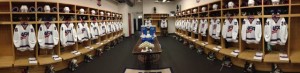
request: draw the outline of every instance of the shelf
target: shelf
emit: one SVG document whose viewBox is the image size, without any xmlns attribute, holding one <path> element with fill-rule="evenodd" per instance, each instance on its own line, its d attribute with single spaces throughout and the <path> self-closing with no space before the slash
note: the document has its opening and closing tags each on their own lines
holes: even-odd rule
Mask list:
<svg viewBox="0 0 300 73">
<path fill-rule="evenodd" d="M 29 21 L 26 23 L 31 24 L 36 24 L 36 21 Z M 14 22 L 10 22 L 13 24 L 21 24 L 21 22 L 16 21 Z"/>
<path fill-rule="evenodd" d="M 206 12 L 197 12 L 201 14 L 202 13 L 208 13 L 208 11 L 204 11 Z"/>
<path fill-rule="evenodd" d="M 300 6 L 300 4 L 291 4 L 291 6 Z"/>
<path fill-rule="evenodd" d="M 5 68 L 12 67 L 14 62 L 14 57 L 12 56 L 0 56 L 0 68 Z"/>
<path fill-rule="evenodd" d="M 257 62 L 262 62 L 262 60 L 253 59 L 253 58 L 258 51 L 252 50 L 247 50 L 240 52 L 240 53 L 238 57 L 238 58 L 250 61 Z"/>
<path fill-rule="evenodd" d="M 289 15 L 287 14 L 280 14 L 279 17 L 289 17 Z M 271 18 L 269 17 L 273 17 L 273 15 L 264 15 L 265 19 L 267 17 Z"/>
<path fill-rule="evenodd" d="M 238 48 L 234 47 L 230 48 L 222 48 L 219 52 L 222 54 L 233 57 L 238 57 L 236 56 L 231 54 L 231 52 L 235 51 L 233 50 L 238 50 Z"/>
<path fill-rule="evenodd" d="M 219 52 L 219 50 L 212 49 L 214 48 L 218 46 L 218 45 L 213 44 L 209 44 L 205 46 L 207 48 L 216 52 Z M 219 46 L 220 46 L 220 45 L 219 44 Z"/>
<path fill-rule="evenodd" d="M 75 13 L 65 13 L 61 12 L 58 14 L 65 15 L 75 15 Z"/>
<path fill-rule="evenodd" d="M 225 11 L 226 10 L 239 10 L 239 8 L 237 7 L 235 8 L 229 8 L 221 9 Z"/>
<path fill-rule="evenodd" d="M 285 6 L 289 6 L 289 4 L 280 4 L 278 5 L 264 5 L 264 7 L 280 7 Z"/>
<path fill-rule="evenodd" d="M 259 5 L 257 6 L 250 6 L 240 7 L 241 9 L 245 9 L 254 8 L 258 8 L 263 6 Z"/>
<path fill-rule="evenodd" d="M 300 17 L 300 14 L 290 14 L 290 17 Z"/>
<path fill-rule="evenodd" d="M 39 65 L 46 65 L 56 63 L 63 61 L 61 60 L 57 61 L 53 59 L 54 58 L 50 55 L 39 55 L 39 57 L 37 59 L 39 63 Z"/>
<path fill-rule="evenodd" d="M 30 64 L 28 58 L 30 57 L 23 57 L 21 58 L 16 58 L 15 62 L 14 63 L 14 67 L 27 66 L 31 66 L 38 65 L 38 63 L 36 64 Z"/>
<path fill-rule="evenodd" d="M 64 60 L 67 60 L 78 56 L 80 55 L 75 55 L 70 52 L 72 51 L 68 51 L 61 53 L 60 57 Z"/>
<path fill-rule="evenodd" d="M 271 63 L 289 63 L 289 61 L 287 61 L 279 60 L 279 52 L 271 52 L 267 54 L 264 56 L 264 62 Z"/>
<path fill-rule="evenodd" d="M 252 17 L 257 18 L 262 18 L 264 16 L 260 15 L 255 15 Z M 240 16 L 240 18 L 248 18 L 248 16 Z"/>
<path fill-rule="evenodd" d="M 84 47 L 83 48 L 79 48 L 81 49 L 77 50 L 83 54 L 85 54 L 91 51 L 92 51 L 92 49 L 88 49 Z"/>
<path fill-rule="evenodd" d="M 10 14 L 10 12 L 0 12 L 0 14 Z"/>
<path fill-rule="evenodd" d="M 35 14 L 35 12 L 12 12 L 12 14 Z"/>
<path fill-rule="evenodd" d="M 91 14 L 75 14 L 78 15 L 87 16 Z"/>
<path fill-rule="evenodd" d="M 37 12 L 37 14 L 58 14 L 58 12 Z"/>
<path fill-rule="evenodd" d="M 0 21 L 0 25 L 10 25 L 12 23 L 9 21 Z"/>
<path fill-rule="evenodd" d="M 221 11 L 221 9 L 216 9 L 218 10 L 209 10 L 209 12 L 214 12 Z"/>
<path fill-rule="evenodd" d="M 89 15 L 92 16 L 100 16 L 98 15 Z"/>
<path fill-rule="evenodd" d="M 291 63 L 300 63 L 300 51 L 291 51 L 291 53 L 290 57 Z"/>
</svg>

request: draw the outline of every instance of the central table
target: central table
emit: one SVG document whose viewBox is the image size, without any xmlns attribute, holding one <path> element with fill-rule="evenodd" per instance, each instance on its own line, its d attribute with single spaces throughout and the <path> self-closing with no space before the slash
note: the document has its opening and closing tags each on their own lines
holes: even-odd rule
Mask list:
<svg viewBox="0 0 300 73">
<path fill-rule="evenodd" d="M 149 66 L 151 67 L 151 63 L 152 64 L 156 62 L 160 59 L 160 55 L 162 51 L 161 46 L 159 43 L 158 39 L 156 37 L 154 40 L 154 49 L 153 47 L 151 52 L 141 52 L 142 49 L 138 47 L 142 42 L 140 38 L 134 47 L 132 51 L 133 54 L 136 55 L 137 55 L 137 59 L 143 63 L 144 63 L 146 67 L 150 67 Z"/>
</svg>

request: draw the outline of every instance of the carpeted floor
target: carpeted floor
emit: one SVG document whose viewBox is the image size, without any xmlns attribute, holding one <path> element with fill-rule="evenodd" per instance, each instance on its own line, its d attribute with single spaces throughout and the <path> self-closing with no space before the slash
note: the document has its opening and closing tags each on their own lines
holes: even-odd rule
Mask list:
<svg viewBox="0 0 300 73">
<path fill-rule="evenodd" d="M 173 38 L 169 37 L 158 37 L 159 40 L 162 46 L 163 52 L 162 51 L 160 62 L 152 68 L 171 68 L 172 72 L 177 73 L 243 73 L 242 68 L 232 67 L 233 68 L 228 68 L 224 67 L 222 71 L 219 71 L 219 70 L 221 66 L 221 62 L 219 61 L 211 61 L 207 60 L 205 55 L 201 55 L 197 54 L 195 50 L 192 50 L 177 41 Z M 114 48 L 110 49 L 112 50 L 107 51 L 100 57 L 94 58 L 96 59 L 89 63 L 81 63 L 78 68 L 75 72 L 71 72 L 66 69 L 58 72 L 56 73 L 123 73 L 126 68 L 136 69 L 140 69 L 143 67 L 141 64 L 131 52 L 133 47 L 137 41 L 138 40 L 138 36 L 134 36 L 126 38 L 125 39 L 125 40 L 119 44 Z"/>
</svg>

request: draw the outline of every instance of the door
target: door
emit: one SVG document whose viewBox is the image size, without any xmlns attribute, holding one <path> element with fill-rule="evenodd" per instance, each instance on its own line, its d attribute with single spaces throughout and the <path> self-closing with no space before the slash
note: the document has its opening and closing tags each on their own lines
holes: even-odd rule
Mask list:
<svg viewBox="0 0 300 73">
<path fill-rule="evenodd" d="M 132 30 L 131 19 L 131 15 L 132 14 L 128 13 L 128 22 L 129 30 L 128 28 L 129 32 L 129 36 L 132 35 Z"/>
<path fill-rule="evenodd" d="M 140 31 L 141 27 L 141 26 L 143 23 L 142 18 L 139 18 L 138 21 L 137 25 L 138 23 L 138 31 Z"/>
</svg>

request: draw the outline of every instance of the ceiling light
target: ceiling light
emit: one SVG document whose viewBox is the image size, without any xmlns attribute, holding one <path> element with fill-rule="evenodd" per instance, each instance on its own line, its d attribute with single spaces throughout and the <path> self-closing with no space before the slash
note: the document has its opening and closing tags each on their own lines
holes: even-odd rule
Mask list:
<svg viewBox="0 0 300 73">
<path fill-rule="evenodd" d="M 154 1 L 157 3 L 160 1 L 158 0 Z"/>
<path fill-rule="evenodd" d="M 142 2 L 142 0 L 138 0 L 138 2 Z"/>
<path fill-rule="evenodd" d="M 166 2 L 168 0 L 164 0 L 161 2 Z"/>
<path fill-rule="evenodd" d="M 167 2 L 170 2 L 170 0 L 167 0 Z"/>
</svg>

